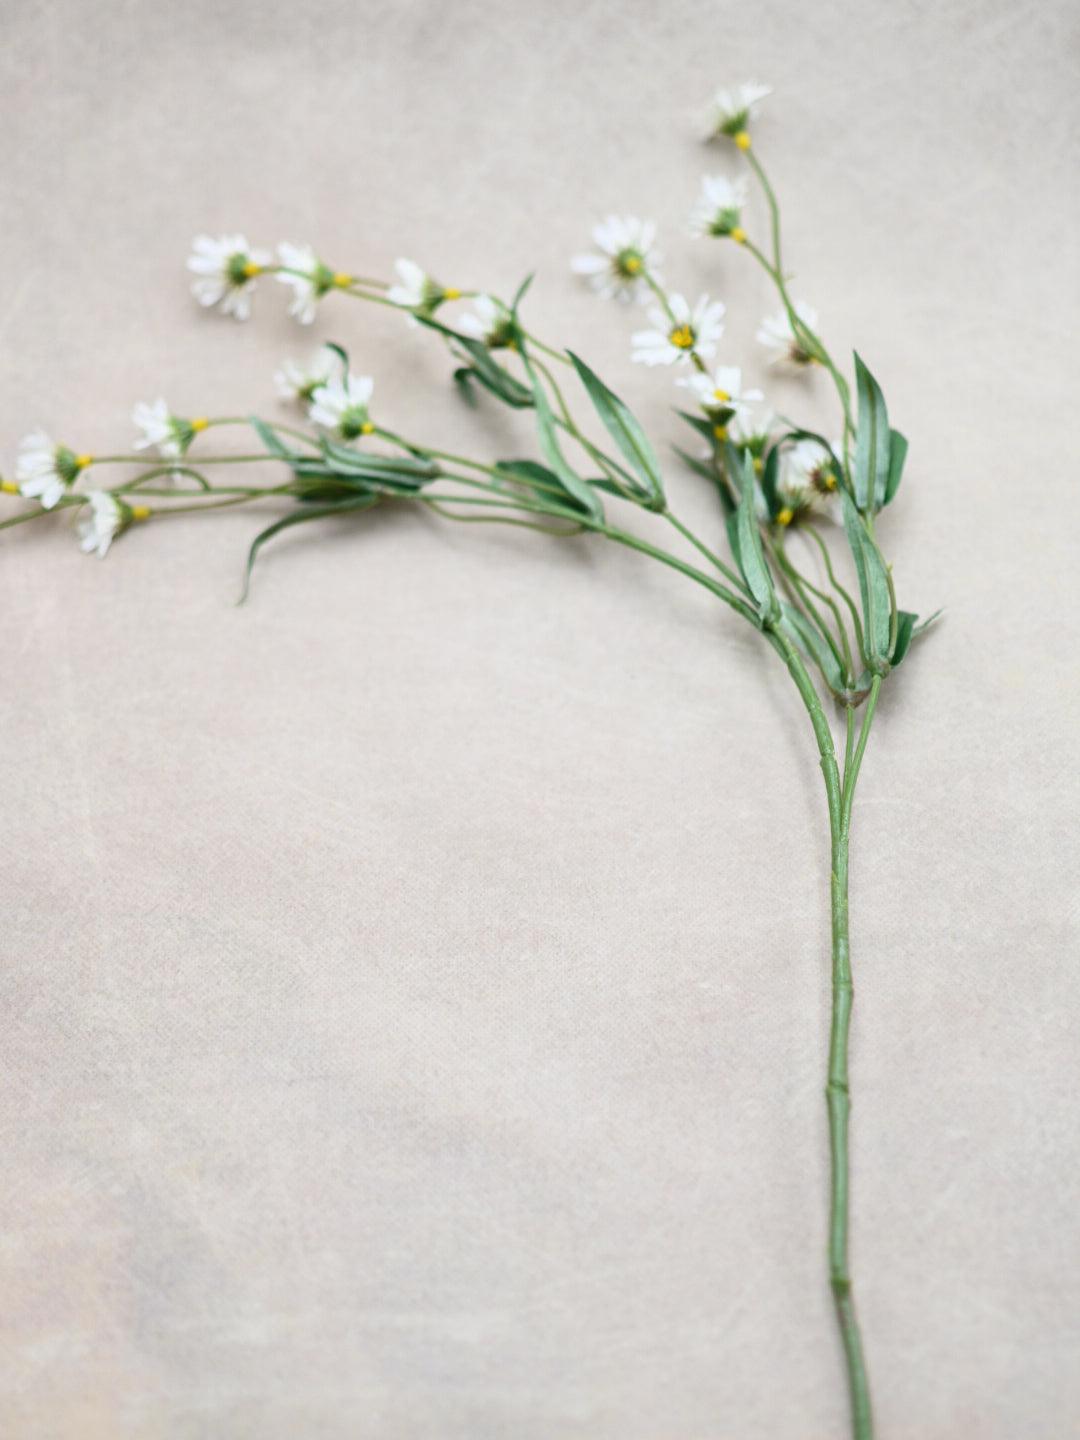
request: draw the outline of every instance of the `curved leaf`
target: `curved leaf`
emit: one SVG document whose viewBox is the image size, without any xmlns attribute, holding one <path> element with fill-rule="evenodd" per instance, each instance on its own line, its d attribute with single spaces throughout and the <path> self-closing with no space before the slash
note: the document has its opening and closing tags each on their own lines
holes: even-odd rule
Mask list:
<svg viewBox="0 0 1080 1440">
<path fill-rule="evenodd" d="M 658 460 L 652 446 L 639 422 L 621 399 L 572 351 L 567 351 L 569 356 L 603 424 L 642 482 L 645 494 L 651 504 L 662 503 L 664 499 L 662 479 Z"/>
<path fill-rule="evenodd" d="M 259 551 L 266 542 L 286 529 L 310 521 L 343 513 L 367 509 L 379 502 L 378 495 L 364 495 L 330 504 L 307 508 L 301 512 L 291 514 L 267 527 L 254 540 L 249 550 L 244 573 L 241 593 L 238 603 L 243 603 L 248 596 L 252 570 Z"/>
<path fill-rule="evenodd" d="M 854 481 L 855 499 L 860 511 L 877 510 L 883 505 L 890 464 L 890 435 L 887 411 L 883 394 L 875 379 L 856 352 L 854 358 L 858 403 Z"/>
</svg>

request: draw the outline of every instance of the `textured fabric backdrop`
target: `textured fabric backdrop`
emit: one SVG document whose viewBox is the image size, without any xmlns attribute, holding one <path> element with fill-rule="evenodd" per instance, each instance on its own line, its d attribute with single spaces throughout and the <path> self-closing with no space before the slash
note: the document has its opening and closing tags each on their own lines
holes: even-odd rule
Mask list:
<svg viewBox="0 0 1080 1440">
<path fill-rule="evenodd" d="M 99 565 L 54 521 L 0 536 L 4 742 L 1 1432 L 18 1440 L 816 1440 L 844 1434 L 846 1409 L 825 1276 L 828 867 L 824 807 L 808 724 L 786 675 L 752 634 L 684 581 L 628 553 L 395 513 L 284 539 L 267 552 L 247 608 L 234 607 L 243 552 L 261 519 L 243 511 L 140 528 Z M 498 455 L 523 442 L 493 406 L 463 411 L 438 346 L 394 316 L 331 300 L 310 337 L 287 320 L 281 287 L 264 284 L 248 326 L 198 311 L 182 268 L 193 232 L 244 229 L 255 243 L 309 239 L 336 265 L 384 274 L 397 254 L 419 257 L 450 283 L 508 291 L 535 266 L 530 315 L 542 334 L 575 341 L 665 440 L 676 439 L 669 378 L 626 363 L 634 318 L 585 295 L 565 268 L 596 216 L 637 210 L 663 222 L 668 276 L 728 301 L 727 358 L 746 354 L 771 297 L 745 254 L 679 237 L 700 174 L 732 163 L 698 143 L 698 106 L 717 82 L 759 77 L 777 87 L 756 132 L 787 209 L 789 263 L 836 351 L 863 349 L 912 443 L 908 476 L 885 530 L 904 604 L 949 613 L 888 689 L 857 797 L 853 882 L 855 1270 L 882 1434 L 892 1440 L 1058 1440 L 1080 1432 L 1078 1245 L 1076 444 L 1071 432 L 1078 324 L 1077 39 L 1071 3 L 628 3 L 105 3 L 25 1 L 4 14 L 1 464 L 10 475 L 17 437 L 39 423 L 91 452 L 127 447 L 132 402 L 164 394 L 181 413 L 275 411 L 271 375 L 279 357 L 322 335 L 342 340 L 377 378 L 377 416 L 444 445 Z M 824 376 L 774 387 L 777 402 L 833 424 Z M 686 513 L 716 531 L 713 500 L 673 465 L 670 483 Z"/>
</svg>

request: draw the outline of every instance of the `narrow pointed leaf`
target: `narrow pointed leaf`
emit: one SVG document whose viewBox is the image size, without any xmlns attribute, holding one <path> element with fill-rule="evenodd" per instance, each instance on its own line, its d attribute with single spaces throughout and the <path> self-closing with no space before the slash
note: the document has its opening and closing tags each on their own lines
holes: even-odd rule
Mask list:
<svg viewBox="0 0 1080 1440">
<path fill-rule="evenodd" d="M 864 657 L 871 669 L 879 673 L 887 669 L 890 649 L 891 603 L 887 576 L 880 552 L 868 534 L 864 520 L 845 489 L 841 494 L 845 529 L 857 572 L 864 620 L 863 633 Z"/>
<path fill-rule="evenodd" d="M 640 424 L 626 405 L 575 353 L 567 351 L 601 421 L 642 482 L 645 494 L 651 502 L 662 502 L 664 497 L 662 478 L 658 460 L 652 446 Z"/>
<path fill-rule="evenodd" d="M 563 455 L 559 445 L 554 417 L 545 389 L 526 356 L 525 364 L 532 383 L 532 392 L 536 411 L 539 444 L 545 460 L 568 494 L 582 511 L 596 521 L 602 521 L 604 517 L 603 507 L 597 494 L 573 469 Z"/>
<path fill-rule="evenodd" d="M 890 438 L 888 471 L 881 506 L 889 504 L 894 497 L 899 486 L 908 448 L 908 442 L 900 432 L 891 429 Z"/>
<path fill-rule="evenodd" d="M 836 694 L 841 694 L 845 688 L 844 676 L 831 647 L 814 624 L 796 608 L 781 600 L 781 626 L 803 651 L 818 667 L 829 688 Z"/>
<path fill-rule="evenodd" d="M 715 467 L 706 461 L 695 458 L 678 446 L 672 445 L 672 449 L 688 467 L 696 473 L 718 484 L 719 480 Z"/>
<path fill-rule="evenodd" d="M 249 416 L 249 422 L 269 452 L 275 456 L 291 463 L 295 457 L 293 453 L 279 438 L 269 425 L 256 416 Z"/>
<path fill-rule="evenodd" d="M 477 400 L 471 383 L 475 377 L 475 373 L 468 365 L 455 369 L 452 378 L 462 397 L 470 407 L 476 408 Z"/>
<path fill-rule="evenodd" d="M 895 669 L 901 663 L 908 651 L 915 632 L 915 626 L 918 618 L 916 614 L 901 610 L 898 615 L 896 638 L 890 659 L 891 666 Z"/>
<path fill-rule="evenodd" d="M 881 389 L 857 353 L 854 357 L 858 403 L 854 484 L 856 504 L 861 512 L 880 509 L 884 501 L 890 462 L 890 435 L 886 405 Z"/>
<path fill-rule="evenodd" d="M 773 622 L 779 617 L 779 606 L 772 577 L 765 559 L 759 531 L 755 501 L 755 478 L 751 459 L 729 444 L 725 448 L 725 459 L 729 474 L 738 478 L 740 497 L 732 522 L 736 537 L 735 551 L 736 559 L 748 587 L 756 603 L 761 620 Z"/>
<path fill-rule="evenodd" d="M 703 416 L 680 410 L 675 410 L 677 414 L 702 436 L 714 444 L 720 439 L 715 433 L 716 428 L 713 423 Z"/>
<path fill-rule="evenodd" d="M 379 497 L 375 495 L 363 495 L 330 504 L 308 508 L 301 512 L 291 514 L 265 528 L 254 540 L 248 552 L 239 603 L 243 603 L 249 592 L 252 570 L 259 552 L 265 543 L 288 528 L 310 521 L 369 508 L 378 503 Z"/>
</svg>

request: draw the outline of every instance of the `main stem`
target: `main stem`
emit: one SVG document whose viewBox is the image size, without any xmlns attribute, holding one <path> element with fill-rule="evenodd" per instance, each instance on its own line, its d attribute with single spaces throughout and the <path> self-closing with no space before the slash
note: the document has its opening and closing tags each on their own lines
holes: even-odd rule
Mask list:
<svg viewBox="0 0 1080 1440">
<path fill-rule="evenodd" d="M 829 1277 L 846 1362 L 854 1440 L 873 1440 L 873 1423 L 868 1379 L 854 1303 L 848 1252 L 850 1167 L 848 1142 L 850 1110 L 849 1053 L 850 1023 L 854 997 L 849 940 L 848 866 L 852 804 L 858 775 L 869 734 L 882 680 L 875 676 L 868 698 L 858 741 L 853 753 L 850 746 L 853 722 L 851 711 L 848 720 L 849 743 L 839 811 L 832 826 L 831 865 L 832 1005 L 826 1092 L 830 1147 Z"/>
<path fill-rule="evenodd" d="M 817 691 L 798 652 L 778 632 L 766 630 L 766 637 L 785 661 L 812 721 L 826 788 L 830 823 L 831 851 L 832 1006 L 826 1092 L 830 1145 L 829 1276 L 845 1358 L 850 1399 L 853 1440 L 873 1440 L 873 1423 L 869 1387 L 859 1328 L 855 1312 L 848 1253 L 850 1169 L 848 1143 L 850 1100 L 848 1049 L 853 996 L 848 923 L 848 862 L 852 802 L 882 680 L 875 676 L 868 696 L 857 743 L 853 745 L 853 716 L 849 713 L 844 772 L 841 778 L 831 731 Z"/>
</svg>

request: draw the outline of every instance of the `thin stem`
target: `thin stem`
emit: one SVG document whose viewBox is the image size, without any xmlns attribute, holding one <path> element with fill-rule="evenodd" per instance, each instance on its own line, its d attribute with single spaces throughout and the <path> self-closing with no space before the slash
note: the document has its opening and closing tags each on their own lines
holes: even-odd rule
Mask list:
<svg viewBox="0 0 1080 1440">
<path fill-rule="evenodd" d="M 666 507 L 661 513 L 675 529 L 709 561 L 738 590 L 749 597 L 750 593 L 744 581 L 732 570 L 685 525 Z"/>
<path fill-rule="evenodd" d="M 803 527 L 803 533 L 809 535 L 819 548 L 830 583 L 845 603 L 852 617 L 859 653 L 863 651 L 863 637 L 861 617 L 857 606 L 851 594 L 836 577 L 828 549 L 813 525 Z"/>
<path fill-rule="evenodd" d="M 845 682 L 849 685 L 853 683 L 855 676 L 854 664 L 846 629 L 838 607 L 832 597 L 815 586 L 793 563 L 787 553 L 783 538 L 778 535 L 773 546 L 777 562 L 825 639 L 845 676 Z M 810 597 L 812 595 L 829 607 L 834 620 L 839 638 L 840 648 Z"/>
</svg>

